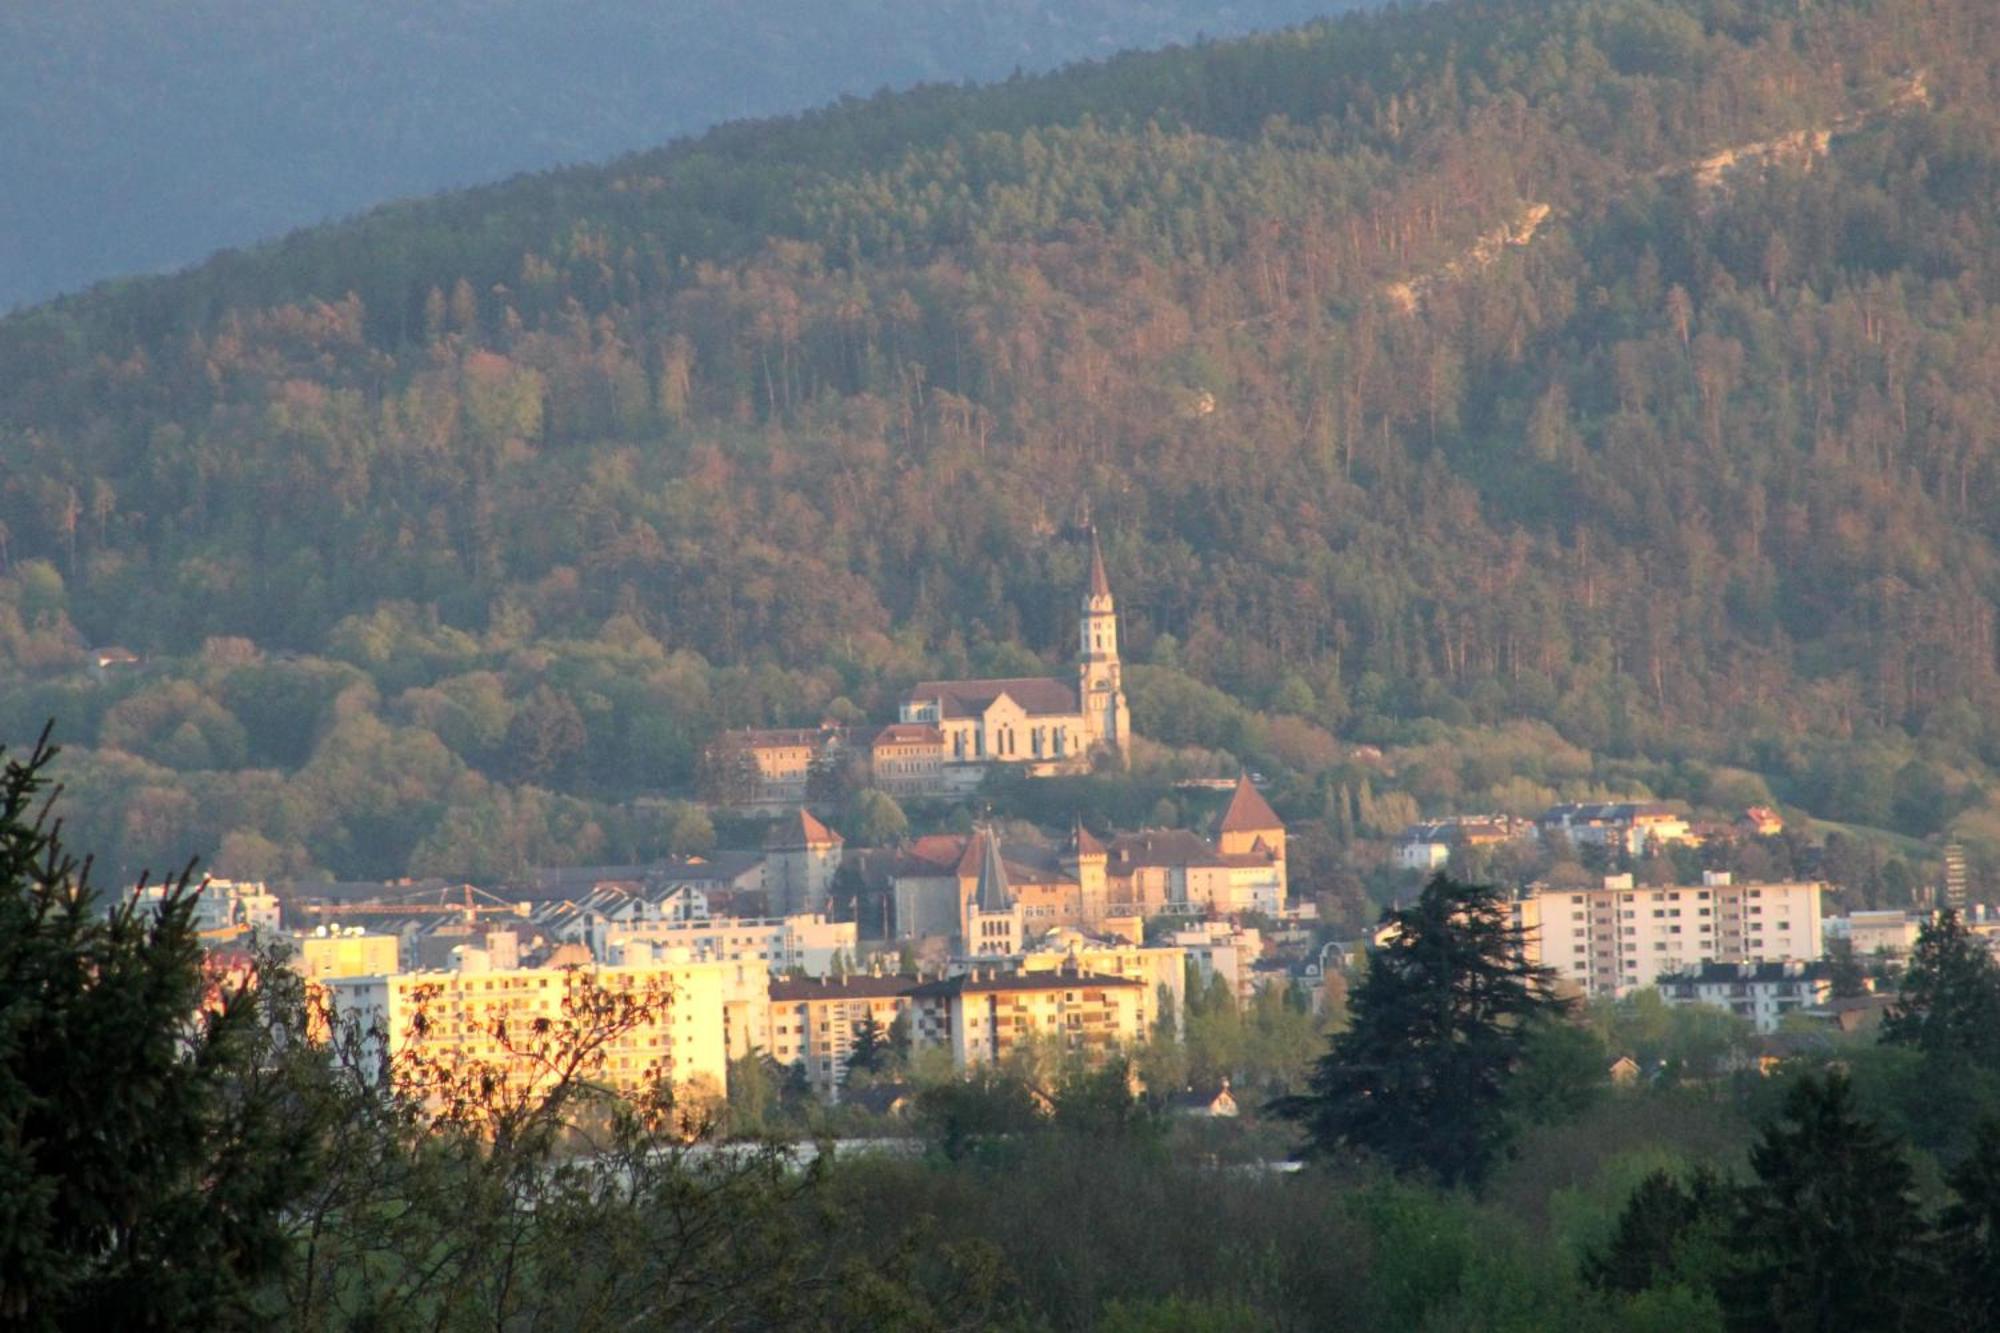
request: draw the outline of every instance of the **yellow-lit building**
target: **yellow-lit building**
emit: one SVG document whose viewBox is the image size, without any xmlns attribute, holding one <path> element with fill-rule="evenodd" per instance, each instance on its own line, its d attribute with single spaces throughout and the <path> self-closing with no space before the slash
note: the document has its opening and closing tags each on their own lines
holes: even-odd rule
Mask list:
<svg viewBox="0 0 2000 1333">
<path fill-rule="evenodd" d="M 309 980 L 337 977 L 387 976 L 401 970 L 399 937 L 390 934 L 354 931 L 297 937 L 294 942 L 297 948 L 296 971 Z"/>
<path fill-rule="evenodd" d="M 948 1051 L 960 1071 L 1003 1061 L 1032 1044 L 1048 1039 L 1095 1062 L 1143 1041 L 1152 1021 L 1151 987 L 1135 977 L 1107 977 L 1067 970 L 1003 975 L 995 969 L 975 969 L 967 974 L 916 986 L 910 993 L 913 1043 L 919 1048 L 938 1046 Z"/>
<path fill-rule="evenodd" d="M 854 1033 L 866 1018 L 872 1017 L 885 1043 L 896 1020 L 910 1009 L 909 995 L 918 983 L 908 976 L 854 976 L 824 980 L 773 980 L 769 987 L 769 1055 L 781 1066 L 802 1066 L 811 1087 L 822 1095 L 836 1095 L 845 1080 L 848 1057 L 852 1050 Z"/>
<path fill-rule="evenodd" d="M 529 1091 L 552 1079 L 545 1057 L 571 1033 L 590 1024 L 576 1016 L 594 993 L 633 998 L 639 1018 L 606 1041 L 578 1071 L 584 1079 L 627 1093 L 647 1092 L 664 1079 L 683 1097 L 720 1097 L 726 1089 L 725 971 L 733 965 L 716 962 L 685 962 L 643 967 L 554 967 L 489 970 L 475 965 L 458 970 L 326 978 L 318 982 L 337 1020 L 357 1022 L 373 1049 L 386 1048 L 394 1071 L 412 1094 L 428 1094 L 418 1067 L 489 1065 L 503 1074 L 510 1091 Z"/>
</svg>

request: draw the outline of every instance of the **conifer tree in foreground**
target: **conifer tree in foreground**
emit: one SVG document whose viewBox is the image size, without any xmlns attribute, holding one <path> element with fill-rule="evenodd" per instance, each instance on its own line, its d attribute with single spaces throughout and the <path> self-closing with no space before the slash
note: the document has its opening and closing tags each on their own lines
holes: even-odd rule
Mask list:
<svg viewBox="0 0 2000 1333">
<path fill-rule="evenodd" d="M 1920 1315 L 1927 1289 L 1929 1229 L 1914 1196 L 1912 1171 L 1894 1138 L 1855 1110 L 1846 1076 L 1834 1072 L 1823 1078 L 1803 1077 L 1788 1093 L 1781 1119 L 1766 1127 L 1750 1158 L 1757 1180 L 1742 1191 L 1730 1241 L 1735 1258 L 1719 1290 L 1729 1327 L 1744 1330 L 1812 1330 L 1816 1333 L 1859 1333 L 1934 1326 L 1928 1315 Z"/>
<path fill-rule="evenodd" d="M 173 880 L 156 911 L 141 911 L 129 900 L 106 909 L 88 883 L 88 867 L 65 850 L 46 801 L 53 750 L 44 740 L 22 761 L 5 756 L 0 778 L 0 1325 L 24 1328 L 224 1328 L 260 1324 L 257 1297 L 288 1259 L 281 1210 L 313 1172 L 315 1130 L 280 1083 L 254 1076 L 270 1063 L 269 1033 L 258 996 L 247 988 L 212 994 L 205 981 L 189 879 Z"/>
<path fill-rule="evenodd" d="M 1896 1006 L 1883 1019 L 1882 1040 L 1912 1047 L 1928 1054 L 1970 1059 L 1986 1065 L 2000 1065 L 2000 968 L 1982 941 L 1973 935 L 1956 912 L 1948 909 L 1923 926 L 1899 990 Z"/>
<path fill-rule="evenodd" d="M 1414 907 L 1383 914 L 1391 936 L 1371 958 L 1367 974 L 1350 1001 L 1351 1022 L 1317 1064 L 1308 1093 L 1277 1102 L 1276 1110 L 1302 1123 L 1310 1156 L 1354 1149 L 1380 1158 L 1400 1174 L 1428 1174 L 1447 1186 L 1479 1184 L 1505 1151 L 1509 1137 L 1508 1092 L 1537 1020 L 1561 1018 L 1569 1004 L 1553 993 L 1554 972 L 1525 962 L 1522 937 L 1497 890 L 1438 876 L 1429 881 Z"/>
</svg>

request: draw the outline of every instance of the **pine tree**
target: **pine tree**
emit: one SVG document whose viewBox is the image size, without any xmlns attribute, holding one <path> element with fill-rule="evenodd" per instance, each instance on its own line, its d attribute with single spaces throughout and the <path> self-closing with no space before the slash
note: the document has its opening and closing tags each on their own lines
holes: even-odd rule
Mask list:
<svg viewBox="0 0 2000 1333">
<path fill-rule="evenodd" d="M 1668 1170 L 1653 1171 L 1637 1186 L 1620 1215 L 1615 1232 L 1606 1248 L 1587 1257 L 1582 1268 L 1586 1281 L 1600 1289 L 1634 1295 L 1660 1284 L 1683 1266 L 1681 1261 L 1693 1240 L 1703 1232 L 1719 1231 L 1727 1222 L 1731 1200 L 1728 1188 L 1715 1173 L 1704 1168 L 1694 1172 L 1685 1185 Z"/>
<path fill-rule="evenodd" d="M 1985 1120 L 1978 1127 L 1974 1150 L 1951 1174 L 1948 1181 L 1956 1197 L 1939 1217 L 1940 1250 L 1945 1272 L 1948 1307 L 1942 1326 L 1980 1330 L 2000 1326 L 2000 1122 Z"/>
<path fill-rule="evenodd" d="M 1304 1125 L 1308 1155 L 1357 1150 L 1380 1157 L 1400 1174 L 1430 1174 L 1446 1185 L 1477 1185 L 1503 1154 L 1509 1137 L 1508 1090 L 1525 1056 L 1532 1019 L 1560 1017 L 1569 1006 L 1552 992 L 1553 972 L 1524 962 L 1522 938 L 1497 890 L 1438 876 L 1429 881 L 1413 908 L 1384 913 L 1391 937 L 1371 959 L 1366 977 L 1352 995 L 1350 1028 L 1336 1036 L 1315 1069 L 1308 1093 L 1279 1101 L 1277 1110 Z"/>
<path fill-rule="evenodd" d="M 1983 1064 L 2000 1065 L 2000 968 L 1982 941 L 1972 934 L 1955 911 L 1947 910 L 1922 928 L 1894 1008 L 1884 1017 L 1882 1040 L 1913 1047 L 1926 1053 L 1971 1059 Z"/>
<path fill-rule="evenodd" d="M 845 1070 L 845 1080 L 851 1084 L 857 1074 L 873 1075 L 880 1072 L 889 1055 L 889 1046 L 879 1023 L 870 1012 L 854 1024 Z"/>
<path fill-rule="evenodd" d="M 6 758 L 0 777 L 0 1324 L 8 1327 L 207 1328 L 249 1325 L 288 1255 L 282 1209 L 313 1178 L 316 1129 L 269 1071 L 284 1057 L 269 1044 L 269 1024 L 257 988 L 216 989 L 205 975 L 194 917 L 195 893 L 186 876 L 170 883 L 154 911 L 128 900 L 106 909 L 88 883 L 88 868 L 66 852 L 42 796 L 55 750 L 43 743 L 24 762 Z"/>
<path fill-rule="evenodd" d="M 1719 1287 L 1729 1327 L 1743 1330 L 1813 1330 L 1817 1333 L 1872 1333 L 1930 1325 L 1919 1312 L 1926 1289 L 1928 1229 L 1913 1193 L 1913 1175 L 1896 1142 L 1878 1125 L 1855 1112 L 1848 1079 L 1839 1073 L 1802 1079 L 1788 1092 L 1781 1120 L 1767 1127 L 1750 1157 L 1757 1180 L 1743 1190 L 1730 1238 L 1734 1261 Z"/>
</svg>

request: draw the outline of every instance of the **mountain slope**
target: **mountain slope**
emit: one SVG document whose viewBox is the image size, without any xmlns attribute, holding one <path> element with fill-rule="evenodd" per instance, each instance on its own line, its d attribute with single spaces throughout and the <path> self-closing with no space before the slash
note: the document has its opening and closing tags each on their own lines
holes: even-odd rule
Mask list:
<svg viewBox="0 0 2000 1333">
<path fill-rule="evenodd" d="M 1221 6 L 1178 0 L 834 0 L 715 3 L 711 0 L 434 0 L 417 6 L 391 0 L 192 0 L 171 6 L 122 0 L 0 7 L 0 49 L 9 52 L 9 77 L 0 83 L 0 179 L 0 309 L 121 274 L 176 265 L 389 199 L 642 148 L 731 119 L 793 111 L 841 96 L 928 81 L 991 79 L 1126 50 L 1281 26 L 1347 6 L 1340 0 L 1248 0 Z"/>
<path fill-rule="evenodd" d="M 1820 816 L 1923 833 L 1992 828 L 1996 459 L 1996 17 L 1974 0 L 1797 5 L 1759 0 L 1470 0 L 968 90 L 930 90 L 717 133 L 663 151 L 413 205 L 0 322 L 0 507 L 11 570 L 0 642 L 25 683 L 3 701 L 11 734 L 60 710 L 106 752 L 108 810 L 151 790 L 213 845 L 252 834 L 294 864 L 490 870 L 475 848 L 589 856 L 624 837 L 606 801 L 689 781 L 698 745 L 720 724 L 810 720 L 841 699 L 870 714 L 919 673 L 1026 670 L 1067 654 L 1085 508 L 1102 529 L 1134 656 L 1135 726 L 1166 745 L 1231 750 L 1280 771 L 1283 808 L 1345 837 L 1365 784 L 1426 808 L 1512 806 L 1609 783 L 1719 803 L 1746 769 Z M 68 627 L 171 659 L 144 688 L 62 686 Z M 1411 767 L 1364 772 L 1329 733 L 1408 748 Z M 1532 744 L 1439 731 L 1525 720 L 1553 727 Z"/>
</svg>

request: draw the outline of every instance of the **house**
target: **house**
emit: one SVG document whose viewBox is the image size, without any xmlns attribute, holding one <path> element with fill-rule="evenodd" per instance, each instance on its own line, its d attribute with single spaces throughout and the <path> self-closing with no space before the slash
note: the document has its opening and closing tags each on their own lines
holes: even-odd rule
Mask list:
<svg viewBox="0 0 2000 1333">
<path fill-rule="evenodd" d="M 1638 1081 L 1640 1070 L 1638 1062 L 1630 1055 L 1621 1055 L 1607 1067 L 1607 1078 L 1614 1087 L 1631 1087 Z"/>
<path fill-rule="evenodd" d="M 1240 1114 L 1238 1105 L 1231 1092 L 1229 1081 L 1225 1078 L 1218 1087 L 1205 1090 L 1189 1090 L 1171 1099 L 1170 1108 L 1173 1114 L 1199 1118 L 1236 1118 Z"/>
<path fill-rule="evenodd" d="M 1746 836 L 1774 837 L 1782 834 L 1785 826 L 1782 817 L 1772 808 L 1764 806 L 1753 806 L 1746 809 L 1736 822 L 1737 829 Z"/>
<path fill-rule="evenodd" d="M 1544 839 L 1566 838 L 1576 846 L 1603 846 L 1638 857 L 1658 848 L 1697 841 L 1685 817 L 1664 804 L 1656 802 L 1622 801 L 1618 802 L 1565 803 L 1550 807 L 1536 821 Z"/>
</svg>

